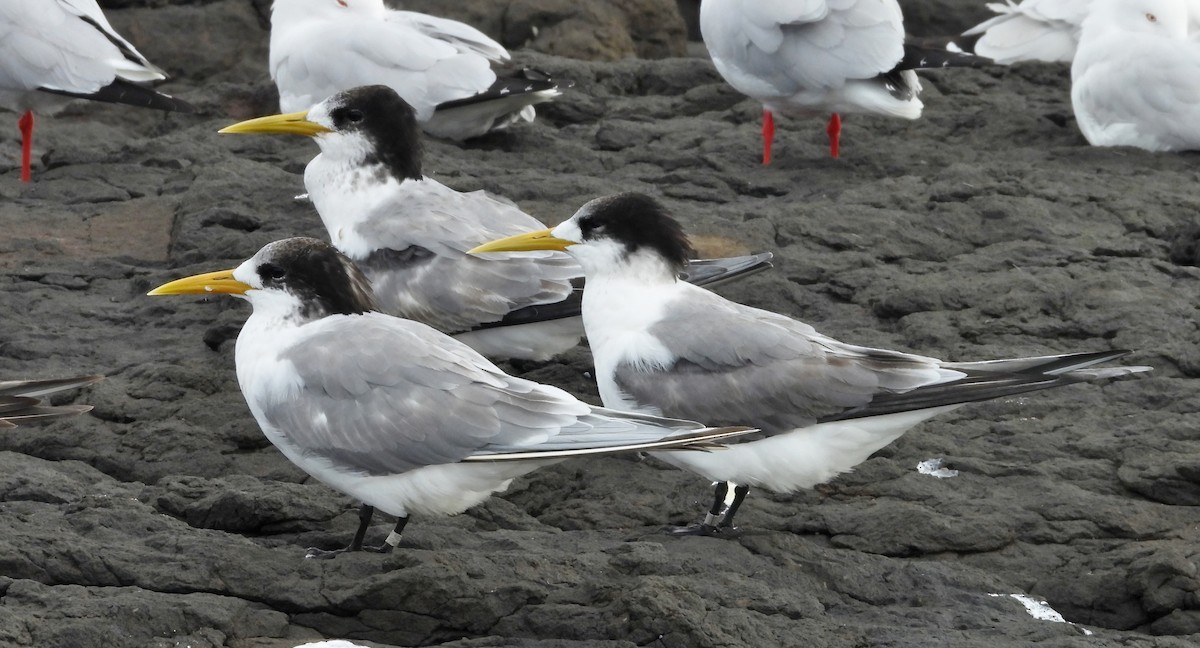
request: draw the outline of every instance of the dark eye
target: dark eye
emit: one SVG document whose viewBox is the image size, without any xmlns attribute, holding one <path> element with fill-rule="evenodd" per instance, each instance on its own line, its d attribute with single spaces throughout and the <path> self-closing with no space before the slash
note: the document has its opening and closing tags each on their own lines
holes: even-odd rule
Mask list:
<svg viewBox="0 0 1200 648">
<path fill-rule="evenodd" d="M 260 265 L 257 269 L 258 274 L 264 279 L 275 280 L 281 279 L 286 275 L 286 271 L 279 265 L 272 263 L 265 263 Z"/>
<path fill-rule="evenodd" d="M 346 116 L 348 120 L 352 123 L 358 123 L 362 121 L 364 117 L 364 113 L 360 110 L 351 108 L 346 111 Z"/>
</svg>

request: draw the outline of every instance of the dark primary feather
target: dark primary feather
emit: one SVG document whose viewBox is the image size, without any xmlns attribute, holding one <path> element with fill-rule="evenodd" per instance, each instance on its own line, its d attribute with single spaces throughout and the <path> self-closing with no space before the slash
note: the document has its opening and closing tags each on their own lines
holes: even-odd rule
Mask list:
<svg viewBox="0 0 1200 648">
<path fill-rule="evenodd" d="M 63 379 L 23 380 L 0 381 L 0 428 L 10 428 L 20 424 L 67 416 L 82 414 L 92 409 L 92 406 L 78 405 L 52 406 L 42 405 L 41 397 L 51 394 L 92 384 L 102 379 L 102 376 L 81 376 Z"/>
<path fill-rule="evenodd" d="M 918 91 L 918 86 L 910 84 L 910 79 L 906 79 L 903 72 L 911 70 L 928 69 L 938 69 L 948 67 L 978 67 L 995 64 L 991 59 L 967 53 L 949 51 L 944 48 L 930 47 L 912 43 L 905 43 L 903 57 L 892 69 L 879 75 L 877 79 L 893 97 L 902 100 L 910 100 L 915 97 Z"/>
<path fill-rule="evenodd" d="M 964 52 L 953 52 L 943 48 L 929 47 L 905 42 L 904 49 L 904 55 L 892 71 L 945 68 L 949 67 L 981 67 L 995 65 L 993 59 Z"/>
<path fill-rule="evenodd" d="M 92 93 L 81 93 L 45 88 L 39 90 L 49 93 L 110 103 L 124 104 L 139 107 L 178 112 L 191 113 L 196 112 L 194 107 L 184 101 L 159 92 L 151 88 L 120 79 L 116 79 L 111 83 Z"/>
<path fill-rule="evenodd" d="M 510 76 L 503 76 L 497 75 L 496 81 L 485 91 L 466 98 L 441 103 L 437 106 L 437 110 L 451 110 L 473 104 L 480 103 L 517 95 L 554 90 L 559 86 L 547 72 L 529 68 L 524 68 L 515 72 Z"/>
</svg>

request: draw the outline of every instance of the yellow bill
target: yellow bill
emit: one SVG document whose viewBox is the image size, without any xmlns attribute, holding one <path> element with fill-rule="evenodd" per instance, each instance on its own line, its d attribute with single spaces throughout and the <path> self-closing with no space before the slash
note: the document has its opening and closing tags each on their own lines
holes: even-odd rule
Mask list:
<svg viewBox="0 0 1200 648">
<path fill-rule="evenodd" d="M 576 242 L 553 237 L 551 228 L 508 237 L 480 245 L 468 251 L 469 254 L 475 254 L 499 252 L 515 252 L 545 250 L 564 251 Z"/>
<path fill-rule="evenodd" d="M 303 135 L 311 137 L 324 133 L 332 132 L 329 128 L 308 120 L 306 111 L 274 115 L 248 120 L 229 126 L 218 131 L 223 134 L 252 133 L 283 134 Z"/>
<path fill-rule="evenodd" d="M 233 269 L 192 276 L 173 281 L 158 287 L 147 294 L 151 296 L 197 294 L 221 294 L 242 295 L 254 288 L 233 278 Z"/>
</svg>

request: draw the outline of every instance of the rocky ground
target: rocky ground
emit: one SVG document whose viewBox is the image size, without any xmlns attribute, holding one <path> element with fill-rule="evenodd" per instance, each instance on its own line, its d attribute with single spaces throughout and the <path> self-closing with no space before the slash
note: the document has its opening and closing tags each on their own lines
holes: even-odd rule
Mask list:
<svg viewBox="0 0 1200 648">
<path fill-rule="evenodd" d="M 1104 385 L 1084 385 L 962 409 L 919 427 L 856 469 L 811 492 L 783 496 L 754 491 L 739 518 L 747 533 L 738 540 L 666 537 L 662 527 L 697 520 L 710 489 L 696 477 L 632 456 L 567 463 L 535 473 L 484 505 L 453 519 L 414 519 L 397 554 L 304 560 L 304 546 L 342 544 L 357 523 L 352 502 L 300 473 L 263 439 L 234 380 L 232 339 L 248 308 L 232 299 L 145 298 L 148 288 L 186 274 L 232 267 L 272 239 L 324 232 L 309 205 L 292 201 L 315 145 L 299 139 L 216 135 L 218 127 L 273 110 L 260 1 L 110 1 L 111 21 L 176 78 L 163 89 L 196 103 L 201 115 L 168 115 L 84 103 L 39 122 L 34 183 L 18 183 L 15 115 L 0 134 L 0 376 L 25 377 L 103 372 L 108 380 L 67 399 L 96 406 L 89 416 L 0 432 L 0 645 L 75 648 L 165 646 L 280 648 L 327 636 L 395 646 L 816 646 L 843 647 L 1190 646 L 1200 639 L 1200 392 L 1197 157 L 1087 147 L 1070 114 L 1068 69 L 1044 65 L 927 74 L 924 118 L 914 123 L 848 116 L 842 160 L 829 160 L 820 119 L 785 120 L 771 167 L 759 166 L 759 108 L 724 85 L 704 58 L 577 60 L 560 56 L 596 52 L 537 41 L 517 57 L 576 84 L 535 123 L 464 146 L 430 141 L 427 172 L 456 188 L 499 192 L 552 224 L 592 197 L 630 188 L 660 195 L 710 251 L 771 250 L 776 269 L 722 290 L 733 299 L 800 317 L 841 339 L 960 360 L 1123 347 L 1154 374 Z M 912 33 L 937 34 L 968 26 L 986 12 L 971 0 L 906 5 Z M 524 43 L 512 15 L 545 6 L 539 35 L 583 14 L 562 2 L 494 2 L 493 32 Z M 525 374 L 596 401 L 585 349 Z M 662 34 L 634 34 L 627 13 L 638 4 L 613 0 L 588 8 L 624 24 L 630 43 L 669 42 L 686 52 L 681 22 L 663 22 Z M 1046 601 L 1072 624 L 1035 619 L 1014 593 Z M 940 457 L 958 476 L 941 480 L 916 471 L 918 461 Z M 382 538 L 391 521 L 379 520 L 371 533 Z"/>
</svg>

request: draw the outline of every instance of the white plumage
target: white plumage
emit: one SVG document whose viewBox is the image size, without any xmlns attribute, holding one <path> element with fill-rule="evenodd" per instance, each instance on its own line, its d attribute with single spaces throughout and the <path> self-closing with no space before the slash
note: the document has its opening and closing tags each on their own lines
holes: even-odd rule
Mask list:
<svg viewBox="0 0 1200 648">
<path fill-rule="evenodd" d="M 474 137 L 519 120 L 532 121 L 535 115 L 534 105 L 559 95 L 553 84 L 541 79 L 510 83 L 507 90 L 487 94 L 499 80 L 492 65 L 509 60 L 508 50 L 478 30 L 460 22 L 420 13 L 387 9 L 382 0 L 275 0 L 272 10 L 269 69 L 280 95 L 280 109 L 285 112 L 304 110 L 338 92 L 359 86 L 379 84 L 390 86 L 413 107 L 424 130 L 436 136 L 459 140 Z M 438 110 L 444 103 L 465 101 L 482 94 L 487 100 Z"/>
<path fill-rule="evenodd" d="M 1090 8 L 1093 0 L 1024 0 L 1018 4 L 1008 0 L 1003 3 L 990 3 L 986 6 L 998 15 L 964 32 L 964 36 L 981 35 L 974 47 L 974 52 L 1006 65 L 1021 61 L 1071 62 L 1077 46 L 1080 27 Z"/>
<path fill-rule="evenodd" d="M 1083 23 L 1079 47 L 1072 65 L 1072 104 L 1079 128 L 1090 143 L 1096 146 L 1132 146 L 1154 151 L 1200 150 L 1200 43 L 1188 36 L 1188 5 L 1182 0 L 1096 0 L 1090 13 Z"/>
<path fill-rule="evenodd" d="M 1023 61 L 1072 62 L 1079 43 L 1082 24 L 1094 5 L 1094 0 L 1026 0 L 1016 3 L 1010 0 L 1004 2 L 988 3 L 987 7 L 997 15 L 964 32 L 964 36 L 980 35 L 973 48 L 975 53 L 1005 65 Z M 1190 6 L 1189 33 L 1196 34 L 1200 25 L 1200 1 L 1188 0 Z"/>
</svg>

